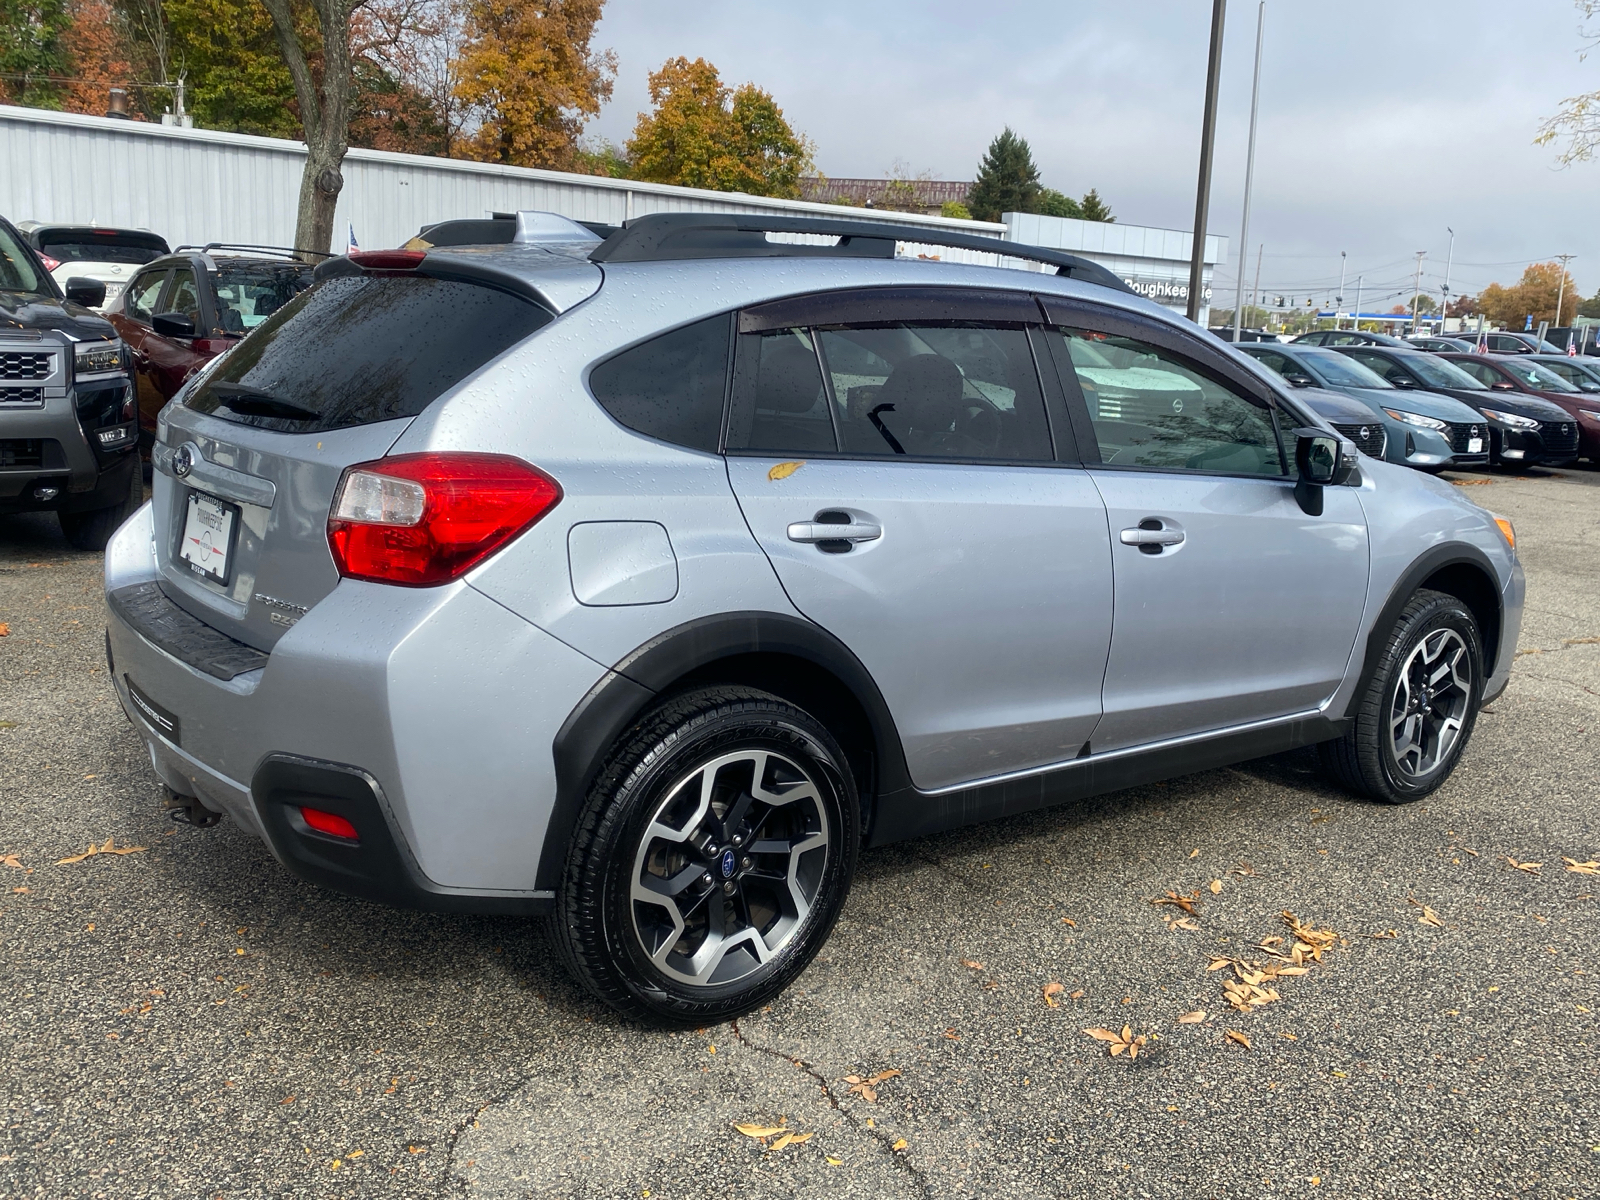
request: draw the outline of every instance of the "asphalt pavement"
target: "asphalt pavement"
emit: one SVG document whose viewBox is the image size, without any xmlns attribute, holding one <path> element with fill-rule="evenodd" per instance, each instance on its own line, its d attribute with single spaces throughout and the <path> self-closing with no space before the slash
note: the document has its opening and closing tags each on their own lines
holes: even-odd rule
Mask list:
<svg viewBox="0 0 1600 1200">
<path fill-rule="evenodd" d="M 561 973 L 535 923 L 389 911 L 297 881 L 232 823 L 201 831 L 168 822 L 146 754 L 107 686 L 98 557 L 69 550 L 50 517 L 0 518 L 0 1070 L 0 1195 L 24 1197 L 875 1197 L 1593 1197 L 1600 1194 L 1600 1103 L 1595 938 L 1600 877 L 1565 868 L 1600 858 L 1600 471 L 1454 476 L 1472 499 L 1514 519 L 1528 579 L 1528 607 L 1511 689 L 1484 714 L 1454 779 L 1425 803 L 1392 809 L 1354 800 L 1321 781 L 1309 752 L 1268 759 L 865 854 L 842 922 L 814 966 L 768 1009 L 732 1024 L 673 1034 L 630 1026 L 589 1000 Z M 1295 957 L 1286 912 L 1303 925 L 1299 971 L 1259 972 Z M 1083 1032 L 1128 1029 L 1137 1058 Z M 1225 1001 L 1224 981 L 1244 990 L 1245 1013 Z"/>
</svg>

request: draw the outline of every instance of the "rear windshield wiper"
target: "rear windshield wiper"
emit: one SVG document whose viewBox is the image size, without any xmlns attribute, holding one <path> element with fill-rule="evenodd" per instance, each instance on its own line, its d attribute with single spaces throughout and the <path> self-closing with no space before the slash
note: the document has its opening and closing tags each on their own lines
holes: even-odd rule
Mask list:
<svg viewBox="0 0 1600 1200">
<path fill-rule="evenodd" d="M 210 384 L 210 390 L 222 398 L 226 407 L 239 414 L 272 417 L 291 420 L 319 420 L 323 417 L 320 412 L 278 397 L 264 390 L 239 383 L 217 381 Z"/>
</svg>

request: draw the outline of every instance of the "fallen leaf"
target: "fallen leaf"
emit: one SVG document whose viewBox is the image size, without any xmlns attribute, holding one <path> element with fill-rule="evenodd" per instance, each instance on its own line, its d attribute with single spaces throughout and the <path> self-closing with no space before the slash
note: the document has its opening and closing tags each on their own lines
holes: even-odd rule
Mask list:
<svg viewBox="0 0 1600 1200">
<path fill-rule="evenodd" d="M 1182 929 L 1188 931 L 1194 931 L 1199 929 L 1200 927 L 1197 921 L 1189 917 L 1182 917 L 1170 921 L 1168 924 L 1169 931 Z"/>
<path fill-rule="evenodd" d="M 907 1140 L 903 1137 L 896 1140 L 892 1145 L 891 1149 L 896 1152 L 905 1150 L 908 1145 Z"/>
<path fill-rule="evenodd" d="M 1069 998 L 1076 1000 L 1084 997 L 1085 993 L 1082 989 L 1073 991 L 1069 994 Z"/>
<path fill-rule="evenodd" d="M 1084 1029 L 1083 1032 L 1089 1036 L 1098 1040 L 1109 1042 L 1113 1042 L 1120 1041 L 1120 1035 L 1113 1031 L 1102 1028 L 1095 1028 L 1093 1029 Z"/>
<path fill-rule="evenodd" d="M 1206 968 L 1208 972 L 1213 971 L 1234 965 L 1235 960 L 1229 957 L 1213 956 Z"/>
<path fill-rule="evenodd" d="M 17 853 L 10 853 L 0 857 L 0 865 L 20 869 L 24 869 Z"/>
<path fill-rule="evenodd" d="M 784 1132 L 784 1126 L 770 1126 L 753 1123 L 740 1123 L 733 1126 L 737 1131 L 746 1136 L 757 1139 L 763 1139 Z"/>
<path fill-rule="evenodd" d="M 1251 864 L 1241 861 L 1236 868 L 1233 869 L 1231 873 L 1242 877 L 1257 876 L 1257 873 Z"/>
<path fill-rule="evenodd" d="M 856 1093 L 869 1102 L 875 1103 L 877 1098 L 877 1086 L 887 1080 L 902 1075 L 900 1069 L 888 1069 L 866 1078 L 855 1075 L 843 1076 L 843 1081 L 850 1084 L 847 1094 Z"/>
<path fill-rule="evenodd" d="M 1209 889 L 1213 895 L 1219 894 L 1222 890 L 1223 886 L 1221 879 L 1213 879 L 1209 885 Z"/>
<path fill-rule="evenodd" d="M 1065 989 L 1061 983 L 1052 981 L 1043 987 L 1043 997 L 1048 1006 L 1054 1008 L 1059 1007 L 1059 1002 L 1057 998 Z"/>
<path fill-rule="evenodd" d="M 804 460 L 799 461 L 790 461 L 779 463 L 770 468 L 767 476 L 770 481 L 778 481 L 788 478 L 804 465 Z"/>
<path fill-rule="evenodd" d="M 26 894 L 31 890 L 25 886 L 21 886 L 12 889 L 13 894 Z"/>
<path fill-rule="evenodd" d="M 1542 862 L 1519 862 L 1510 856 L 1506 856 L 1505 859 L 1512 868 L 1531 874 L 1538 874 L 1542 866 Z"/>
<path fill-rule="evenodd" d="M 349 1159 L 354 1159 L 362 1157 L 365 1153 L 363 1149 L 357 1149 L 349 1152 L 345 1157 Z"/>
<path fill-rule="evenodd" d="M 1076 928 L 1076 921 L 1070 918 L 1063 917 L 1061 922 L 1068 925 L 1071 927 Z"/>
<path fill-rule="evenodd" d="M 1600 874 L 1600 862 L 1593 861 L 1579 862 L 1563 855 L 1563 861 L 1566 865 L 1563 869 L 1570 873 L 1575 873 L 1587 875 L 1595 875 Z M 20 865 L 13 862 L 7 859 L 7 865 Z"/>
<path fill-rule="evenodd" d="M 1362 935 L 1373 940 L 1381 940 L 1394 939 L 1398 937 L 1398 931 L 1394 929 L 1390 929 L 1374 934 Z"/>
<path fill-rule="evenodd" d="M 792 1133 L 784 1133 L 781 1137 L 777 1138 L 772 1144 L 766 1147 L 768 1153 L 780 1151 L 792 1143 L 796 1140 L 796 1135 Z"/>
<path fill-rule="evenodd" d="M 1443 927 L 1443 922 L 1433 910 L 1427 906 L 1423 906 L 1423 913 L 1419 918 L 1418 923 L 1435 927 Z"/>
<path fill-rule="evenodd" d="M 984 969 L 984 964 L 978 961 L 969 959 L 961 959 L 962 965 L 972 970 L 981 971 Z"/>
<path fill-rule="evenodd" d="M 0 637 L 9 636 L 9 625 L 6 623 L 0 623 Z"/>
<path fill-rule="evenodd" d="M 1190 853 L 1188 857 L 1191 859 L 1198 857 L 1200 852 L 1198 848 L 1194 848 Z"/>
<path fill-rule="evenodd" d="M 843 1160 L 833 1156 L 825 1156 L 825 1160 L 828 1164 L 834 1166 L 843 1165 Z"/>
<path fill-rule="evenodd" d="M 1127 1052 L 1129 1059 L 1135 1059 L 1147 1042 L 1146 1036 L 1133 1034 L 1131 1026 L 1125 1025 L 1120 1033 L 1110 1030 L 1097 1028 L 1082 1030 L 1085 1034 L 1108 1044 L 1108 1052 L 1113 1058 Z"/>
<path fill-rule="evenodd" d="M 944 1037 L 949 1040 L 960 1040 L 960 1035 L 955 1027 L 949 1027 L 944 1032 Z"/>
<path fill-rule="evenodd" d="M 1244 1033 L 1233 1030 L 1228 1030 L 1225 1034 L 1226 1040 L 1232 1041 L 1240 1045 L 1247 1050 L 1251 1050 L 1251 1043 L 1248 1037 Z"/>
<path fill-rule="evenodd" d="M 1198 1024 L 1203 1022 L 1206 1018 L 1207 1014 L 1205 1010 L 1195 1010 L 1181 1015 L 1177 1018 L 1177 1022 L 1181 1024 Z"/>
<path fill-rule="evenodd" d="M 1200 894 L 1196 892 L 1188 896 L 1184 896 L 1170 890 L 1164 896 L 1153 898 L 1150 903 L 1156 906 L 1169 905 L 1177 907 L 1188 914 L 1195 915 L 1199 912 L 1195 902 Z"/>
</svg>

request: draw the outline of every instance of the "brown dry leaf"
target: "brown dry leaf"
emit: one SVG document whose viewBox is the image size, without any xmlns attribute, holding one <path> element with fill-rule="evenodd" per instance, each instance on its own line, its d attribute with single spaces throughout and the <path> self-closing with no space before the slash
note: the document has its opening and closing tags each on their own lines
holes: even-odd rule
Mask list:
<svg viewBox="0 0 1600 1200">
<path fill-rule="evenodd" d="M 1251 1043 L 1248 1037 L 1242 1032 L 1233 1030 L 1228 1030 L 1225 1034 L 1226 1040 L 1232 1041 L 1240 1045 L 1247 1050 L 1251 1050 Z"/>
<path fill-rule="evenodd" d="M 1230 873 L 1243 877 L 1257 876 L 1257 873 L 1251 864 L 1242 861 Z"/>
<path fill-rule="evenodd" d="M 0 865 L 20 869 L 24 869 L 17 853 L 10 853 L 0 857 Z"/>
<path fill-rule="evenodd" d="M 907 1140 L 903 1137 L 896 1140 L 892 1145 L 891 1149 L 896 1152 L 905 1150 L 908 1145 Z"/>
<path fill-rule="evenodd" d="M 1295 976 L 1307 974 L 1309 969 L 1302 966 L 1288 966 L 1284 967 L 1279 967 L 1272 973 L 1279 976 Z"/>
<path fill-rule="evenodd" d="M 1085 993 L 1082 989 L 1073 991 L 1069 994 L 1069 998 L 1076 1000 L 1084 997 Z"/>
<path fill-rule="evenodd" d="M 804 460 L 799 461 L 789 461 L 776 464 L 768 472 L 768 481 L 778 481 L 788 478 L 804 465 Z"/>
<path fill-rule="evenodd" d="M 1398 931 L 1394 929 L 1390 929 L 1374 934 L 1362 935 L 1370 939 L 1379 940 L 1398 939 Z"/>
<path fill-rule="evenodd" d="M 770 1145 L 766 1147 L 768 1153 L 780 1151 L 789 1145 L 796 1141 L 796 1135 L 792 1133 L 785 1133 L 779 1137 Z"/>
<path fill-rule="evenodd" d="M 1066 924 L 1070 927 L 1076 928 L 1077 922 L 1070 918 L 1062 917 L 1062 923 Z"/>
<path fill-rule="evenodd" d="M 1443 927 L 1443 922 L 1431 908 L 1427 906 L 1423 906 L 1423 912 L 1419 919 L 1418 923 L 1435 927 Z"/>
<path fill-rule="evenodd" d="M 83 853 L 57 860 L 56 865 L 64 865 L 77 863 L 83 861 L 89 857 L 96 855 L 100 852 L 98 846 L 92 843 L 90 847 Z"/>
<path fill-rule="evenodd" d="M 1213 895 L 1220 894 L 1223 886 L 1221 879 L 1213 879 L 1209 885 L 1209 889 Z"/>
<path fill-rule="evenodd" d="M 1057 998 L 1065 989 L 1061 983 L 1052 981 L 1043 987 L 1043 998 L 1048 1006 L 1054 1008 L 1059 1007 L 1059 1002 Z"/>
<path fill-rule="evenodd" d="M 1200 927 L 1197 921 L 1189 917 L 1182 917 L 1170 921 L 1168 924 L 1169 931 L 1181 929 L 1191 931 L 1198 930 Z"/>
<path fill-rule="evenodd" d="M 1199 893 L 1195 892 L 1188 896 L 1184 896 L 1169 890 L 1164 896 L 1153 898 L 1150 902 L 1155 906 L 1169 905 L 1177 907 L 1187 914 L 1198 915 L 1198 908 L 1195 902 L 1199 897 Z"/>
<path fill-rule="evenodd" d="M 1206 1018 L 1207 1014 L 1205 1010 L 1195 1010 L 1181 1015 L 1177 1018 L 1177 1022 L 1181 1024 L 1195 1024 L 1202 1023 Z"/>
<path fill-rule="evenodd" d="M 948 1027 L 944 1032 L 943 1036 L 949 1040 L 960 1040 L 960 1035 L 955 1027 Z"/>
<path fill-rule="evenodd" d="M 1206 969 L 1209 972 L 1225 968 L 1234 965 L 1235 961 L 1232 958 L 1219 956 L 1212 956 Z"/>
<path fill-rule="evenodd" d="M 1120 1035 L 1113 1031 L 1102 1028 L 1095 1028 L 1093 1029 L 1084 1029 L 1083 1032 L 1089 1036 L 1098 1040 L 1109 1042 L 1113 1042 L 1120 1041 Z"/>
<path fill-rule="evenodd" d="M 878 1073 L 866 1078 L 854 1075 L 844 1077 L 843 1081 L 851 1084 L 847 1094 L 856 1093 L 869 1102 L 875 1103 L 877 1098 L 877 1086 L 887 1080 L 903 1074 L 898 1068 L 878 1072 Z"/>
<path fill-rule="evenodd" d="M 783 1126 L 769 1126 L 756 1123 L 740 1123 L 733 1126 L 738 1132 L 748 1137 L 759 1139 L 763 1139 L 785 1131 Z"/>
<path fill-rule="evenodd" d="M 1600 874 L 1600 862 L 1595 861 L 1579 862 L 1563 855 L 1564 870 L 1570 873 L 1575 873 L 1587 875 L 1595 875 Z M 5 860 L 8 865 L 19 865 L 9 860 L 15 856 L 11 856 Z"/>
<path fill-rule="evenodd" d="M 960 960 L 963 966 L 976 971 L 982 971 L 984 968 L 984 963 L 974 960 L 964 958 Z"/>
<path fill-rule="evenodd" d="M 6 623 L 0 623 L 0 637 L 9 636 L 9 625 Z"/>
<path fill-rule="evenodd" d="M 1505 859 L 1512 868 L 1531 874 L 1538 874 L 1542 866 L 1542 862 L 1520 862 L 1507 855 Z"/>
<path fill-rule="evenodd" d="M 1125 1025 L 1120 1033 L 1104 1029 L 1084 1029 L 1084 1033 L 1098 1040 L 1108 1043 L 1108 1052 L 1113 1058 L 1127 1052 L 1129 1059 L 1135 1059 L 1147 1042 L 1146 1036 L 1133 1034 L 1131 1026 Z"/>
<path fill-rule="evenodd" d="M 1198 857 L 1200 852 L 1198 848 L 1194 848 L 1190 853 L 1188 857 L 1191 859 Z"/>
</svg>

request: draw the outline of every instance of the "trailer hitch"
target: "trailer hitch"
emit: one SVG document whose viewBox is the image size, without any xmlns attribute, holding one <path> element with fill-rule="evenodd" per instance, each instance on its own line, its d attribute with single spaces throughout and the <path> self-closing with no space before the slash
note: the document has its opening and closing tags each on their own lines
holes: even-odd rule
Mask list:
<svg viewBox="0 0 1600 1200">
<path fill-rule="evenodd" d="M 214 811 L 203 804 L 198 797 L 179 795 L 169 787 L 163 784 L 163 807 L 174 822 L 190 825 L 197 828 L 210 828 L 220 823 L 223 817 L 222 813 Z"/>
</svg>

